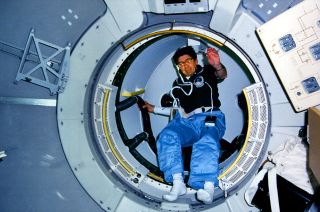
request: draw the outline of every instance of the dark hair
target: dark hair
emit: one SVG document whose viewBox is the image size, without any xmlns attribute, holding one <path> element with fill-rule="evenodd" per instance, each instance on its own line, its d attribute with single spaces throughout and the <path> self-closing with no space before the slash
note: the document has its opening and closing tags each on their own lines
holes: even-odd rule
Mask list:
<svg viewBox="0 0 320 212">
<path fill-rule="evenodd" d="M 184 55 L 188 55 L 195 60 L 197 59 L 197 55 L 193 48 L 191 46 L 187 46 L 185 47 L 184 47 L 177 49 L 174 55 L 173 56 L 173 61 L 174 61 L 176 65 L 178 62 L 179 57 L 183 56 Z"/>
</svg>

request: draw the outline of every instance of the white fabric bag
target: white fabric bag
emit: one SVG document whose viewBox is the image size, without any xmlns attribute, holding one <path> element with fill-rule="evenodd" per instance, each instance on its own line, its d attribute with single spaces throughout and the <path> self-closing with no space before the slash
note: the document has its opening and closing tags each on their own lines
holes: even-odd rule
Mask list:
<svg viewBox="0 0 320 212">
<path fill-rule="evenodd" d="M 284 178 L 298 187 L 302 189 L 311 194 L 314 194 L 314 190 L 311 183 L 310 178 L 310 171 L 307 167 L 307 146 L 302 142 L 301 138 L 293 136 L 289 136 L 286 140 L 282 145 L 280 145 L 274 153 L 268 156 L 268 162 L 264 164 L 263 168 L 255 177 L 248 188 L 245 193 L 245 199 L 248 205 L 253 206 L 251 202 L 258 188 L 259 182 L 263 179 L 265 174 L 268 173 L 268 184 L 270 196 L 270 203 L 272 212 L 276 212 L 280 211 L 279 207 L 279 203 L 277 187 L 276 176 L 277 174 Z"/>
</svg>

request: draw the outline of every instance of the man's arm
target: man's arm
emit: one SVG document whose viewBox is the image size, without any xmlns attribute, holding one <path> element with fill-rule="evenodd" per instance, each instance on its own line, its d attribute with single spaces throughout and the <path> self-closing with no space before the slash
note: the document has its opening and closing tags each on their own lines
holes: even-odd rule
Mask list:
<svg viewBox="0 0 320 212">
<path fill-rule="evenodd" d="M 209 64 L 213 66 L 214 67 L 216 71 L 215 74 L 217 78 L 221 79 L 225 79 L 227 76 L 227 71 L 225 67 L 220 61 L 220 57 L 216 49 L 212 48 L 208 48 L 207 51 L 207 57 Z"/>
<path fill-rule="evenodd" d="M 151 104 L 146 101 L 145 100 L 145 105 L 143 105 L 143 108 L 147 110 L 148 112 L 157 114 L 166 116 L 170 116 L 172 107 L 159 107 Z"/>
</svg>

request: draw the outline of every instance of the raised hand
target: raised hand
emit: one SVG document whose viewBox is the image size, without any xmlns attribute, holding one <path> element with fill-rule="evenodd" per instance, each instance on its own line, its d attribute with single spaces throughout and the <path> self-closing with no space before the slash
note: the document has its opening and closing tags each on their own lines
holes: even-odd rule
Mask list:
<svg viewBox="0 0 320 212">
<path fill-rule="evenodd" d="M 221 69 L 220 57 L 217 50 L 213 48 L 208 48 L 207 51 L 207 58 L 210 65 L 211 65 L 217 70 Z"/>
</svg>

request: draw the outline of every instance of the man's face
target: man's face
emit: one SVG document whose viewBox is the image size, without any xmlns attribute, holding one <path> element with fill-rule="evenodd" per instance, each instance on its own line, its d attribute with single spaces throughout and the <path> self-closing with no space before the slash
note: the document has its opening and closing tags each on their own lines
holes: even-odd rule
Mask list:
<svg viewBox="0 0 320 212">
<path fill-rule="evenodd" d="M 182 72 L 184 76 L 189 77 L 187 76 L 192 76 L 195 72 L 196 71 L 196 67 L 198 63 L 197 59 L 193 59 L 191 56 L 187 55 L 183 55 L 179 57 L 177 63 L 178 66 L 180 71 Z"/>
</svg>

